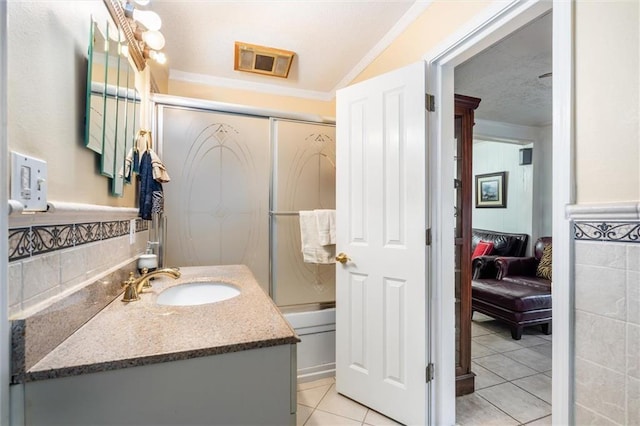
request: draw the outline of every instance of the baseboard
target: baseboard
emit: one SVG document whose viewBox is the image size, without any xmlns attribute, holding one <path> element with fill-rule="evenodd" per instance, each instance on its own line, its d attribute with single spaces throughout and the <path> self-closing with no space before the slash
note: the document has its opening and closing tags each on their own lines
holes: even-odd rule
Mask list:
<svg viewBox="0 0 640 426">
<path fill-rule="evenodd" d="M 304 383 L 335 376 L 335 363 L 330 363 L 328 364 L 320 365 L 302 369 L 299 369 L 297 375 L 297 383 Z"/>
</svg>

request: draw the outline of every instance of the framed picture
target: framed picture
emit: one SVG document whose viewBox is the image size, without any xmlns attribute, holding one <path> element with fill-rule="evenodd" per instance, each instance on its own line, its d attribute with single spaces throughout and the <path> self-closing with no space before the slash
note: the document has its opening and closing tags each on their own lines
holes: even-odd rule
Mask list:
<svg viewBox="0 0 640 426">
<path fill-rule="evenodd" d="M 506 208 L 506 172 L 497 172 L 488 174 L 476 175 L 476 202 L 475 204 L 477 208 Z"/>
</svg>

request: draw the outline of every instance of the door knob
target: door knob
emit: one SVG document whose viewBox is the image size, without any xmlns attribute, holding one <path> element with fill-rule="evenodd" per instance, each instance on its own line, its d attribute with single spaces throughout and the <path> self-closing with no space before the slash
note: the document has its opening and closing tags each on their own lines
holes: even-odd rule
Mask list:
<svg viewBox="0 0 640 426">
<path fill-rule="evenodd" d="M 351 260 L 345 253 L 341 252 L 335 257 L 336 261 L 342 263 L 340 264 L 345 264 L 346 262 Z"/>
</svg>

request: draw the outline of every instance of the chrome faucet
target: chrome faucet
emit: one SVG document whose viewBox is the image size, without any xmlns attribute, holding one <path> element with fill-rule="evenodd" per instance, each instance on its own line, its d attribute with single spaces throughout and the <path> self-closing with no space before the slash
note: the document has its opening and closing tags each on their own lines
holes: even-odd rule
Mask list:
<svg viewBox="0 0 640 426">
<path fill-rule="evenodd" d="M 124 302 L 136 301 L 140 299 L 139 295 L 145 287 L 146 288 L 151 287 L 149 280 L 154 277 L 159 275 L 163 275 L 171 277 L 175 279 L 179 278 L 181 274 L 177 268 L 168 268 L 158 269 L 151 272 L 144 268 L 139 278 L 135 278 L 133 272 L 131 272 L 128 280 L 123 283 L 125 289 L 122 300 Z"/>
</svg>

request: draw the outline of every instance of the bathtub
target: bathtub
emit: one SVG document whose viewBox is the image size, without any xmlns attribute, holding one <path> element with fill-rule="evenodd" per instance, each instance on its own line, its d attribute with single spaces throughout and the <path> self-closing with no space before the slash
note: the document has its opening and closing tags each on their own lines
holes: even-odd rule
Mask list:
<svg viewBox="0 0 640 426">
<path fill-rule="evenodd" d="M 297 347 L 297 373 L 298 383 L 311 381 L 326 377 L 331 377 L 335 375 L 335 307 L 326 308 L 316 305 L 312 307 L 301 307 L 281 308 L 285 318 L 295 330 L 301 340 Z"/>
</svg>

